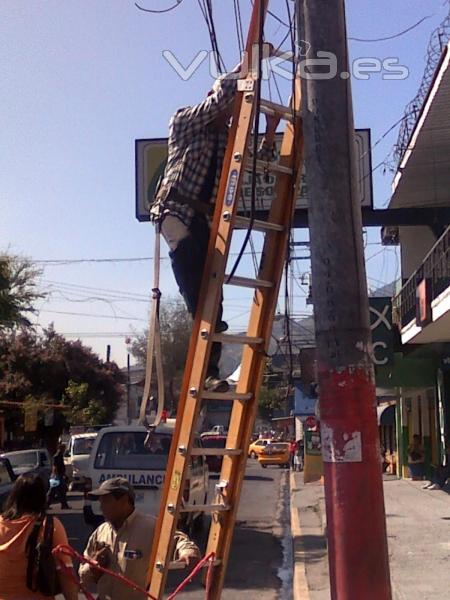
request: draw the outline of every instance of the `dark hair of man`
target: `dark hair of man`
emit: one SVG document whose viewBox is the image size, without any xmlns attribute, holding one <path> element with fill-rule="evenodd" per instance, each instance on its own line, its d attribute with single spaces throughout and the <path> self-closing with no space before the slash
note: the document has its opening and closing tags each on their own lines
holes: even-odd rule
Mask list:
<svg viewBox="0 0 450 600">
<path fill-rule="evenodd" d="M 33 474 L 27 474 L 18 477 L 7 499 L 4 511 L 2 515 L 4 520 L 12 520 L 20 518 L 24 515 L 38 515 L 45 512 L 46 504 L 47 500 L 46 495 L 46 486 L 43 480 L 39 475 Z"/>
<path fill-rule="evenodd" d="M 134 498 L 128 492 L 119 490 L 116 490 L 112 492 L 111 493 L 115 499 L 119 499 L 124 496 L 127 496 L 131 505 L 134 507 L 135 505 Z"/>
</svg>

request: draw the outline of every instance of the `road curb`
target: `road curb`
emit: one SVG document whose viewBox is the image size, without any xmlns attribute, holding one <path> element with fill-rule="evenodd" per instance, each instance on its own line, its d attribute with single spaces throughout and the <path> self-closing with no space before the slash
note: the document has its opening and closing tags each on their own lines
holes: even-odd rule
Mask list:
<svg viewBox="0 0 450 600">
<path fill-rule="evenodd" d="M 300 543 L 301 531 L 298 509 L 294 505 L 293 500 L 293 496 L 295 488 L 295 481 L 294 474 L 291 470 L 289 479 L 290 485 L 290 506 L 291 530 L 293 553 L 293 596 L 294 600 L 310 600 L 310 596 L 306 573 L 306 565 L 302 560 L 298 559 L 296 549 Z"/>
</svg>

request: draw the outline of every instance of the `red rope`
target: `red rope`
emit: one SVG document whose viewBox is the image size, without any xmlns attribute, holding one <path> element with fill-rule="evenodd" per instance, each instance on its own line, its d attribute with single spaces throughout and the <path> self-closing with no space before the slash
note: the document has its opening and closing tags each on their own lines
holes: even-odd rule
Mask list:
<svg viewBox="0 0 450 600">
<path fill-rule="evenodd" d="M 75 558 L 82 563 L 87 563 L 94 569 L 111 576 L 134 590 L 146 595 L 151 600 L 158 600 L 155 597 L 132 581 L 125 577 L 106 568 L 100 566 L 97 561 L 90 559 L 79 553 L 69 545 L 57 545 L 52 552 L 65 574 L 77 585 L 84 594 L 87 600 L 95 600 L 94 596 L 85 588 L 75 575 L 73 569 L 65 564 L 62 557 L 63 555 Z M 173 600 L 192 580 L 206 563 L 209 561 L 208 571 L 206 577 L 206 600 L 208 600 L 210 591 L 212 570 L 214 564 L 215 552 L 211 553 L 199 561 L 192 571 L 166 600 Z"/>
<path fill-rule="evenodd" d="M 89 564 L 92 568 L 109 575 L 126 585 L 130 587 L 135 591 L 138 591 L 146 595 L 151 600 L 158 600 L 144 589 L 139 586 L 134 582 L 119 574 L 100 566 L 97 561 L 88 558 L 80 554 L 71 547 L 67 545 L 59 545 L 53 549 L 53 553 L 60 562 L 61 566 L 64 564 L 59 554 L 70 556 L 77 559 L 81 562 Z M 88 592 L 89 596 L 86 595 L 86 591 L 82 588 L 81 583 L 78 583 L 83 592 L 86 596 L 87 600 L 95 600 Z"/>
<path fill-rule="evenodd" d="M 201 559 L 192 571 L 166 600 L 173 600 L 177 594 L 183 590 L 192 580 L 198 572 L 202 569 L 203 565 L 209 561 L 209 564 L 206 579 L 206 600 L 209 600 L 209 596 L 211 577 L 211 573 L 214 563 L 215 554 L 216 553 L 212 552 L 202 559 Z"/>
</svg>

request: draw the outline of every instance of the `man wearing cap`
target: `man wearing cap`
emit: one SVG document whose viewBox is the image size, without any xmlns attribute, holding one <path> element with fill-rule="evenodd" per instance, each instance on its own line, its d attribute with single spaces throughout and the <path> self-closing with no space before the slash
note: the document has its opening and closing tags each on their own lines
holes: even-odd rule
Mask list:
<svg viewBox="0 0 450 600">
<path fill-rule="evenodd" d="M 180 108 L 172 117 L 169 125 L 168 158 L 162 181 L 150 210 L 150 220 L 157 224 L 168 246 L 174 275 L 189 312 L 194 320 L 197 308 L 204 267 L 206 261 L 210 231 L 210 219 L 214 210 L 228 137 L 229 127 L 241 64 L 239 64 L 232 72 L 219 78 L 205 99 L 196 105 Z M 205 382 L 205 389 L 216 392 L 226 392 L 229 387 L 228 382 L 219 376 L 219 362 L 221 354 L 221 343 L 213 342 Z M 266 149 L 272 150 L 278 119 L 268 118 L 267 132 L 260 151 L 267 155 Z M 221 333 L 227 330 L 228 324 L 222 320 L 223 309 L 221 300 L 214 332 Z M 265 57 L 273 51 L 272 44 L 265 44 Z"/>
<path fill-rule="evenodd" d="M 90 537 L 84 552 L 86 557 L 97 561 L 99 565 L 123 576 L 132 581 L 142 588 L 145 588 L 154 533 L 155 518 L 138 512 L 134 505 L 135 496 L 133 488 L 126 478 L 117 477 L 104 481 L 98 489 L 92 491 L 89 496 L 100 501 L 102 512 L 106 521 L 94 531 Z M 87 564 L 81 564 L 79 570 L 80 581 L 86 585 L 96 584 L 99 600 L 143 600 L 148 598 L 115 579 L 92 568 Z M 200 555 L 199 549 L 184 533 L 177 531 L 175 535 L 175 560 L 185 561 L 187 565 L 197 561 Z"/>
</svg>

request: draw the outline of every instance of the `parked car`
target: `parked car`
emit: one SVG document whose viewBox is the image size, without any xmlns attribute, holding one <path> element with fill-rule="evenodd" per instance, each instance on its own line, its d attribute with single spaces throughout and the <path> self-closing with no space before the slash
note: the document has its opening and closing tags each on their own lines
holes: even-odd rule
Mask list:
<svg viewBox="0 0 450 600">
<path fill-rule="evenodd" d="M 226 443 L 227 437 L 224 435 L 209 435 L 201 437 L 202 446 L 206 448 L 226 448 Z M 210 472 L 216 473 L 220 473 L 222 465 L 223 457 L 221 456 L 206 456 L 206 461 L 208 465 Z"/>
<path fill-rule="evenodd" d="M 95 440 L 98 434 L 96 431 L 92 433 L 85 433 L 72 435 L 69 440 L 64 456 L 64 461 L 66 468 L 66 475 L 71 479 L 70 490 L 80 489 L 84 489 L 84 485 L 87 475 L 87 471 L 89 459 Z"/>
<path fill-rule="evenodd" d="M 221 425 L 215 425 L 209 430 L 202 433 L 201 434 L 201 438 L 203 438 L 207 436 L 216 436 L 218 435 L 222 436 L 226 436 L 227 432 L 227 428 L 225 426 Z"/>
<path fill-rule="evenodd" d="M 267 445 L 268 444 L 273 441 L 272 440 L 272 439 L 265 438 L 267 439 L 259 439 L 249 445 L 248 452 L 248 457 L 256 459 L 259 455 Z"/>
<path fill-rule="evenodd" d="M 3 510 L 6 500 L 10 493 L 13 487 L 16 477 L 13 471 L 10 463 L 7 458 L 0 458 L 0 512 Z"/>
<path fill-rule="evenodd" d="M 285 442 L 274 442 L 266 445 L 258 456 L 258 461 L 264 469 L 269 465 L 277 465 L 282 468 L 289 468 L 290 460 L 290 444 Z"/>
<path fill-rule="evenodd" d="M 3 453 L 0 457 L 8 459 L 15 475 L 18 476 L 31 473 L 40 475 L 47 484 L 50 477 L 52 464 L 51 457 L 47 449 L 43 448 L 37 448 Z"/>
</svg>

